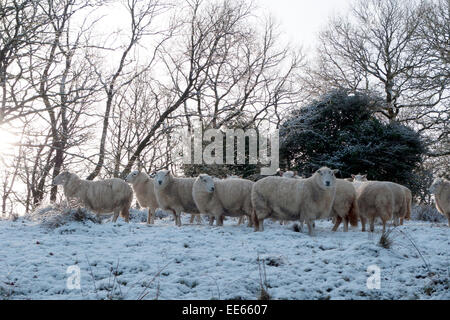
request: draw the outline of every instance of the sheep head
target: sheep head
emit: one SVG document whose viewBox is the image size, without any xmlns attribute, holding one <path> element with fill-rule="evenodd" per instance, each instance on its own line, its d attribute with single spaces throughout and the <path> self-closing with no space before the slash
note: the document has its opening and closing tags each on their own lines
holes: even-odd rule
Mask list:
<svg viewBox="0 0 450 320">
<path fill-rule="evenodd" d="M 126 182 L 133 184 L 136 182 L 138 177 L 140 173 L 138 170 L 136 170 L 134 171 L 129 174 L 128 175 L 125 179 Z"/>
<path fill-rule="evenodd" d="M 202 185 L 203 186 L 205 191 L 209 193 L 210 193 L 214 192 L 215 188 L 214 183 L 214 179 L 210 176 L 206 174 L 200 174 L 197 179 Z"/>
<path fill-rule="evenodd" d="M 361 182 L 368 181 L 367 176 L 368 175 L 360 175 L 362 174 L 354 175 L 352 173 L 352 177 L 353 181 L 357 181 Z"/>
<path fill-rule="evenodd" d="M 53 183 L 55 185 L 63 185 L 68 181 L 69 181 L 72 175 L 70 172 L 66 171 L 64 171 L 54 178 Z"/>
<path fill-rule="evenodd" d="M 333 170 L 326 167 L 322 167 L 315 172 L 314 176 L 317 183 L 320 187 L 324 189 L 331 188 L 335 186 L 336 180 L 335 173 L 337 173 L 338 169 Z"/>
<path fill-rule="evenodd" d="M 155 184 L 158 188 L 162 188 L 168 185 L 172 179 L 172 178 L 171 174 L 169 170 L 161 170 L 157 172 L 154 179 L 155 180 Z"/>
<path fill-rule="evenodd" d="M 444 184 L 444 179 L 440 178 L 436 178 L 433 182 L 431 186 L 430 187 L 429 191 L 432 195 L 433 194 L 439 193 L 440 190 Z"/>
</svg>

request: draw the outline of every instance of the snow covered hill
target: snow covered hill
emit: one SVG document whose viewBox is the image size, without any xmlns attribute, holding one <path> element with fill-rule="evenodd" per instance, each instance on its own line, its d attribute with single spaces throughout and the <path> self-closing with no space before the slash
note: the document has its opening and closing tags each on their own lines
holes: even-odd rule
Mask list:
<svg viewBox="0 0 450 320">
<path fill-rule="evenodd" d="M 244 225 L 236 226 L 236 219 L 227 219 L 224 227 L 210 227 L 205 220 L 204 225 L 188 225 L 189 216 L 184 215 L 182 228 L 175 227 L 171 217 L 156 220 L 156 225 L 150 226 L 136 220 L 128 224 L 121 221 L 117 223 L 71 222 L 54 229 L 45 228 L 39 223 L 20 218 L 16 221 L 0 221 L 0 299 L 235 299 L 257 299 L 260 293 L 260 274 L 272 299 L 449 299 L 450 229 L 443 223 L 411 221 L 391 232 L 392 247 L 384 248 L 378 244 L 382 229 L 378 225 L 374 234 L 360 232 L 359 227 L 348 232 L 331 232 L 332 221 L 316 221 L 315 235 L 311 237 L 305 232 L 294 232 L 292 226 L 266 220 L 264 232 L 256 232 Z M 367 281 L 378 275 L 372 270 L 380 270 L 380 288 L 368 289 Z M 72 288 L 79 271 L 81 276 L 80 289 Z"/>
</svg>

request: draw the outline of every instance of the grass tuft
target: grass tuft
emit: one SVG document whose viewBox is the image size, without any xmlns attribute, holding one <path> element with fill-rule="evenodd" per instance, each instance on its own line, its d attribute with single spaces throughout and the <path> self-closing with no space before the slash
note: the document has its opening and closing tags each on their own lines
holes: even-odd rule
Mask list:
<svg viewBox="0 0 450 320">
<path fill-rule="evenodd" d="M 268 292 L 268 285 L 264 259 L 260 259 L 258 254 L 258 256 L 257 261 L 258 265 L 260 280 L 259 278 L 260 284 L 260 290 L 258 298 L 258 300 L 271 300 L 271 296 Z"/>
</svg>

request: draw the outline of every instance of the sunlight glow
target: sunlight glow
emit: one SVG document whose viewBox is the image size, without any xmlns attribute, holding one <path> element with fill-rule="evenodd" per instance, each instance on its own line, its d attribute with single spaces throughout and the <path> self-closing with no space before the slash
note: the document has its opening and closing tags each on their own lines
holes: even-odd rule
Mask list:
<svg viewBox="0 0 450 320">
<path fill-rule="evenodd" d="M 0 156 L 3 156 L 11 153 L 17 145 L 18 144 L 20 139 L 19 135 L 4 129 L 0 129 Z"/>
</svg>

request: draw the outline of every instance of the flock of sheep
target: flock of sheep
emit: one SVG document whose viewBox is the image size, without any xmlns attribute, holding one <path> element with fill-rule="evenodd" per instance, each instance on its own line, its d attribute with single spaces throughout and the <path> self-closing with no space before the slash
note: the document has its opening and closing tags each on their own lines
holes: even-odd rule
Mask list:
<svg viewBox="0 0 450 320">
<path fill-rule="evenodd" d="M 135 171 L 129 174 L 125 180 L 116 178 L 99 181 L 89 181 L 80 179 L 77 175 L 69 172 L 63 172 L 54 179 L 54 184 L 63 186 L 65 196 L 70 201 L 75 200 L 97 214 L 114 213 L 112 221 L 115 222 L 120 214 L 128 223 L 129 211 L 133 198 L 133 190 L 141 207 L 148 208 L 148 224 L 154 223 L 154 215 L 157 208 L 172 212 L 177 226 L 181 226 L 181 213 L 191 213 L 191 224 L 196 216 L 201 222 L 200 215 L 208 215 L 211 226 L 216 219 L 216 225 L 222 226 L 224 216 L 239 217 L 239 225 L 246 215 L 249 221 L 247 226 L 253 226 L 256 231 L 264 231 L 263 223 L 265 219 L 270 218 L 281 222 L 294 221 L 307 224 L 309 235 L 313 230 L 314 220 L 332 218 L 334 222 L 332 230 L 336 231 L 342 221 L 344 225 L 344 231 L 348 231 L 348 225 L 357 226 L 360 219 L 363 232 L 368 221 L 370 225 L 370 231 L 374 231 L 374 223 L 377 217 L 381 219 L 384 233 L 388 221 L 393 220 L 394 225 L 403 224 L 403 219 L 410 219 L 412 195 L 409 189 L 396 183 L 385 181 L 368 181 L 365 175 L 352 175 L 352 178 L 340 179 L 335 178 L 336 171 L 323 166 L 308 178 L 300 178 L 291 171 L 287 171 L 280 176 L 268 176 L 255 182 L 237 177 L 218 179 L 202 173 L 196 178 L 174 177 L 169 170 L 160 170 L 152 177 L 141 171 Z M 434 194 L 438 211 L 447 217 L 450 225 L 450 181 L 437 177 L 430 188 L 430 192 Z"/>
</svg>

